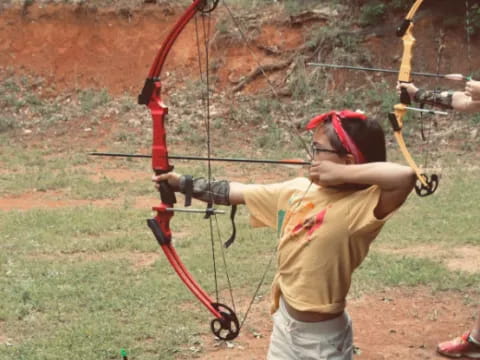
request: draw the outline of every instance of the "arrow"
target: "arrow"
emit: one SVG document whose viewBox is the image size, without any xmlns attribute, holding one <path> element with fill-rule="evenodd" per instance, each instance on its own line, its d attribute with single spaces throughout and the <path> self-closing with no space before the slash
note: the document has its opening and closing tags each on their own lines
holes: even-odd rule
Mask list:
<svg viewBox="0 0 480 360">
<path fill-rule="evenodd" d="M 448 112 L 435 110 L 431 109 L 418 108 L 404 105 L 405 104 L 396 104 L 394 107 L 394 109 L 402 111 L 405 110 L 410 110 L 418 112 L 427 113 L 431 115 L 437 115 L 448 116 L 449 114 Z"/>
<path fill-rule="evenodd" d="M 437 115 L 448 116 L 449 114 L 448 112 L 440 111 L 429 109 L 417 108 L 415 107 L 405 106 L 405 110 L 406 109 L 418 112 L 427 113 L 433 115 Z"/>
<path fill-rule="evenodd" d="M 249 163 L 257 163 L 274 164 L 302 166 L 310 166 L 312 162 L 308 162 L 300 159 L 271 160 L 263 159 L 249 159 L 235 158 L 205 157 L 195 156 L 173 155 L 168 155 L 169 159 L 183 160 L 206 161 L 232 162 Z M 98 152 L 93 152 L 88 155 L 97 156 L 122 157 L 133 158 L 151 158 L 151 155 L 137 154 L 110 153 Z"/>
<path fill-rule="evenodd" d="M 396 74 L 400 72 L 398 70 L 390 69 L 372 68 L 351 66 L 345 65 L 330 64 L 320 63 L 307 63 L 307 65 L 311 66 L 326 67 L 342 69 L 355 70 L 367 71 L 374 72 L 378 72 Z M 412 75 L 427 77 L 443 78 L 445 79 L 457 81 L 464 81 L 464 80 L 468 81 L 472 79 L 470 76 L 465 76 L 461 74 L 442 74 L 419 72 L 411 72 Z"/>
</svg>

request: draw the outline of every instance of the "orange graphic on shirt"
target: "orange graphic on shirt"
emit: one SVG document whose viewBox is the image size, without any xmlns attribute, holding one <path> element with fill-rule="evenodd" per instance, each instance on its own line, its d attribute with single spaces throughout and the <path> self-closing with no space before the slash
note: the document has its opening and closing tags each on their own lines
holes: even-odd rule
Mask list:
<svg viewBox="0 0 480 360">
<path fill-rule="evenodd" d="M 295 230 L 297 226 L 289 225 L 290 224 L 295 224 L 300 222 L 303 223 L 303 219 L 305 219 L 307 213 L 311 211 L 314 207 L 314 204 L 310 202 L 304 204 L 299 208 L 295 208 L 295 210 L 289 210 L 285 215 L 284 221 L 285 225 L 284 234 L 295 235 Z"/>
<path fill-rule="evenodd" d="M 297 224 L 292 231 L 292 235 L 296 235 L 298 233 L 303 230 L 307 230 L 307 241 L 311 241 L 313 233 L 321 227 L 324 221 L 325 216 L 327 212 L 327 207 L 318 213 Z"/>
</svg>

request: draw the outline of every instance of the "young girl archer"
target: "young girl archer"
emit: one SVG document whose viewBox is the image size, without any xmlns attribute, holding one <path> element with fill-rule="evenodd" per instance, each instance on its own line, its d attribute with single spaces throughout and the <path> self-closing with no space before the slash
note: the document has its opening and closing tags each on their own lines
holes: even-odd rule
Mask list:
<svg viewBox="0 0 480 360">
<path fill-rule="evenodd" d="M 415 184 L 415 173 L 410 167 L 386 162 L 385 138 L 383 131 L 378 123 L 362 114 L 346 110 L 341 112 L 333 111 L 313 118 L 307 125 L 307 129 L 313 132 L 312 152 L 313 161 L 309 171 L 309 178 L 298 178 L 274 184 L 264 185 L 222 181 L 213 181 L 209 184 L 204 178 L 194 179 L 193 197 L 209 202 L 211 191 L 215 203 L 223 205 L 245 204 L 250 212 L 251 224 L 256 227 L 265 226 L 279 230 L 276 273 L 273 281 L 271 310 L 273 315 L 273 328 L 267 358 L 271 360 L 294 359 L 350 360 L 353 356 L 353 339 L 351 319 L 345 309 L 353 271 L 361 264 L 368 252 L 369 247 L 393 212 L 403 204 Z M 174 172 L 153 177 L 153 181 L 158 182 L 165 180 L 177 191 L 183 192 L 185 178 Z"/>
</svg>

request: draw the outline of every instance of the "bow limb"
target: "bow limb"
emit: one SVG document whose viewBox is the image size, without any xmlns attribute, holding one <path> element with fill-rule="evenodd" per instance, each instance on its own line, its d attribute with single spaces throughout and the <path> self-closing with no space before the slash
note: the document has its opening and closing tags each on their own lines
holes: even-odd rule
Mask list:
<svg viewBox="0 0 480 360">
<path fill-rule="evenodd" d="M 404 139 L 402 131 L 403 123 L 403 118 L 405 115 L 407 110 L 405 104 L 398 104 L 394 106 L 394 112 L 389 114 L 389 119 L 394 131 L 394 136 L 404 158 L 410 167 L 415 171 L 418 182 L 415 186 L 416 191 L 419 196 L 426 196 L 432 194 L 438 186 L 438 177 L 435 173 L 429 177 L 422 172 L 409 152 Z"/>
<path fill-rule="evenodd" d="M 401 88 L 400 103 L 395 105 L 393 111 L 389 115 L 389 119 L 393 128 L 395 138 L 404 157 L 409 165 L 415 172 L 418 180 L 415 186 L 416 191 L 419 196 L 426 196 L 432 194 L 436 189 L 438 185 L 438 176 L 434 174 L 429 177 L 422 172 L 409 152 L 403 137 L 402 129 L 403 127 L 403 119 L 406 115 L 407 107 L 411 102 L 410 98 L 406 89 Z M 413 19 L 424 0 L 416 0 L 409 11 L 403 22 L 397 30 L 397 36 L 402 37 L 403 47 L 403 51 L 401 63 L 397 80 L 401 83 L 410 83 L 411 81 L 413 50 L 416 40 L 413 34 Z"/>
<path fill-rule="evenodd" d="M 230 340 L 238 336 L 240 326 L 235 312 L 227 306 L 213 301 L 195 280 L 181 260 L 172 243 L 172 232 L 170 228 L 170 222 L 174 213 L 175 195 L 173 190 L 166 181 L 160 183 L 160 192 L 161 204 L 152 208 L 156 212 L 156 216 L 146 221 L 172 267 L 187 287 L 212 314 L 215 318 L 211 322 L 212 332 L 218 337 L 225 340 Z M 190 21 L 198 12 L 211 11 L 216 7 L 218 0 L 213 1 L 212 7 L 206 11 L 207 0 L 194 0 L 168 34 L 153 62 L 143 89 L 138 98 L 138 103 L 147 106 L 151 113 L 153 126 L 152 149 L 152 168 L 156 175 L 172 171 L 174 167 L 169 163 L 165 123 L 169 108 L 162 102 L 161 91 L 162 87 L 160 77 L 161 72 L 170 51 L 179 35 Z"/>
<path fill-rule="evenodd" d="M 416 13 L 423 2 L 423 0 L 417 0 L 412 6 L 404 20 L 397 30 L 397 36 L 402 37 L 403 47 L 403 52 L 398 77 L 398 81 L 404 83 L 410 83 L 411 81 L 412 66 L 413 50 L 416 40 L 413 34 L 413 19 Z M 410 104 L 410 99 L 406 90 L 402 88 L 401 99 L 401 103 L 408 105 Z"/>
</svg>

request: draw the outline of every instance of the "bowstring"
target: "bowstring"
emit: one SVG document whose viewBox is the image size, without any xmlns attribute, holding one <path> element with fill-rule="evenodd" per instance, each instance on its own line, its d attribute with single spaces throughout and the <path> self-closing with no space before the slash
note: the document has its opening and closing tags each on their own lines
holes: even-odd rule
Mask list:
<svg viewBox="0 0 480 360">
<path fill-rule="evenodd" d="M 430 145 L 430 139 L 432 135 L 433 129 L 437 123 L 437 115 L 431 115 L 434 117 L 429 121 L 429 125 L 425 132 L 423 112 L 420 114 L 421 122 L 421 132 L 422 138 L 426 143 L 426 150 L 424 158 L 424 170 L 427 170 L 429 163 L 431 146 Z M 443 54 L 446 47 L 445 42 L 445 32 L 441 29 L 436 41 L 437 45 L 436 54 L 436 73 L 438 76 L 441 72 L 441 66 L 443 58 Z M 434 103 L 436 99 L 440 92 L 439 81 L 439 77 L 436 77 L 435 83 L 434 94 Z"/>
<path fill-rule="evenodd" d="M 208 159 L 211 155 L 210 107 L 209 67 L 209 51 L 210 19 L 206 22 L 205 17 L 209 14 L 201 13 L 202 19 L 202 27 L 204 42 L 205 64 L 202 64 L 201 57 L 201 49 L 197 18 L 195 18 L 197 49 L 199 56 L 198 64 L 200 72 L 200 80 L 205 83 L 206 90 L 202 95 L 202 101 L 204 112 L 204 124 L 207 135 L 207 149 Z M 215 217 L 216 228 L 224 265 L 226 273 L 232 306 L 235 312 L 235 303 L 233 297 L 232 287 L 224 251 L 221 241 L 222 237 L 216 214 L 209 215 L 213 263 L 213 268 L 215 279 L 215 289 L 217 301 L 219 296 L 215 249 L 213 235 L 214 234 L 212 216 Z M 276 98 L 280 97 L 274 85 L 266 73 L 264 69 L 254 52 L 239 22 L 227 4 L 225 0 L 222 3 L 233 22 L 262 75 L 265 79 L 271 91 Z M 240 324 L 240 330 L 245 322 L 253 304 L 264 282 L 273 260 L 276 250 L 276 245 L 272 254 L 246 310 L 242 321 Z M 299 130 L 294 123 L 292 117 L 280 102 L 280 108 L 285 117 L 288 121 L 289 127 L 293 129 L 296 135 L 310 160 L 313 158 L 309 147 L 301 135 Z M 210 184 L 212 177 L 211 162 L 208 160 L 208 183 Z M 301 203 L 313 184 L 311 181 L 297 206 Z M 209 191 L 211 202 L 213 204 L 213 193 Z M 205 79 L 202 69 L 205 66 Z"/>
<path fill-rule="evenodd" d="M 203 37 L 203 46 L 201 46 L 201 42 L 199 34 L 199 28 L 197 16 L 195 18 L 195 29 L 197 46 L 200 81 L 205 85 L 201 92 L 201 99 L 203 106 L 204 116 L 203 116 L 206 135 L 207 151 L 207 169 L 209 202 L 208 207 L 213 207 L 214 201 L 212 192 L 210 186 L 213 176 L 211 160 L 212 148 L 211 144 L 210 85 L 209 52 L 209 45 L 211 29 L 211 21 L 210 12 L 200 12 L 201 20 L 201 29 Z M 214 222 L 221 255 L 227 281 L 230 299 L 234 312 L 237 312 L 233 295 L 232 284 L 227 264 L 225 253 L 222 244 L 222 236 L 218 219 L 216 214 L 208 213 L 212 209 L 207 209 L 207 215 L 209 221 L 210 239 L 212 255 L 212 266 L 213 266 L 216 301 L 218 303 L 220 299 L 217 270 L 217 262 L 215 246 L 215 235 Z M 205 65 L 201 61 L 202 48 L 205 55 Z M 203 72 L 204 67 L 205 73 Z"/>
<path fill-rule="evenodd" d="M 467 49 L 467 53 L 468 71 L 470 78 L 473 74 L 472 75 L 473 67 L 472 69 L 471 49 L 471 34 L 472 30 L 471 26 L 470 9 L 469 0 L 465 0 L 465 27 L 466 33 Z"/>
<path fill-rule="evenodd" d="M 210 129 L 209 125 L 210 119 L 210 113 L 209 109 L 210 105 L 208 88 L 209 86 L 208 61 L 208 48 L 201 44 L 198 16 L 195 16 L 195 24 L 196 44 L 198 55 L 197 57 L 198 61 L 200 82 L 205 85 L 201 86 L 200 93 L 203 113 L 203 117 L 206 135 L 207 158 L 211 159 L 210 152 L 211 148 L 210 135 Z M 210 215 L 209 220 L 210 239 L 212 255 L 212 263 L 214 276 L 215 296 L 217 303 L 219 298 L 218 281 L 216 261 L 216 255 L 214 243 L 212 219 Z M 206 15 L 200 11 L 201 21 L 201 28 L 204 43 L 206 41 L 210 26 L 209 27 L 210 20 L 206 21 Z M 207 162 L 207 171 L 208 185 L 210 188 L 211 172 L 211 165 L 209 159 Z M 205 50 L 205 79 L 204 76 L 204 65 L 202 62 L 202 50 Z M 210 199 L 208 204 L 212 204 L 212 197 L 210 189 L 206 192 L 210 194 Z M 204 91 L 204 86 L 208 89 Z M 208 208 L 211 205 L 207 205 Z"/>
</svg>

